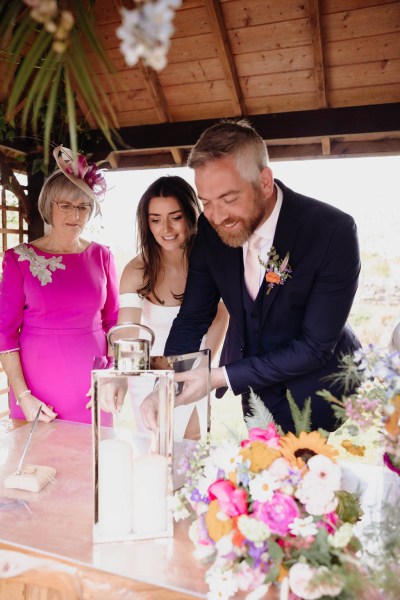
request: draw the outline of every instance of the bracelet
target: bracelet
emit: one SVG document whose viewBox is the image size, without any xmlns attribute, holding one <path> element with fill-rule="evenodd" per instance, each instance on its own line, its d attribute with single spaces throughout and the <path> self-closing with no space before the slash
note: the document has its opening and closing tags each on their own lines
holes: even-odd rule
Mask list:
<svg viewBox="0 0 400 600">
<path fill-rule="evenodd" d="M 13 349 L 0 352 L 0 357 L 3 356 L 11 354 L 18 352 L 19 352 L 19 348 L 15 348 L 17 349 Z"/>
<path fill-rule="evenodd" d="M 16 403 L 19 407 L 20 404 L 20 400 L 27 394 L 30 394 L 31 392 L 31 390 L 27 389 L 25 390 L 19 394 L 17 398 Z"/>
</svg>

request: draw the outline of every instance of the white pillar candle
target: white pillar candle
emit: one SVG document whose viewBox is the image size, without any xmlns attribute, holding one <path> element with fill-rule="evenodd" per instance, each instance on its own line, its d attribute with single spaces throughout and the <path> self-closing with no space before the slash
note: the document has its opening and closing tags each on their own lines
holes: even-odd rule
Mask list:
<svg viewBox="0 0 400 600">
<path fill-rule="evenodd" d="M 133 462 L 133 495 L 132 518 L 132 529 L 134 534 L 143 535 L 148 535 L 164 532 L 167 528 L 167 496 L 168 462 L 167 458 L 158 454 L 148 454 L 136 458 Z"/>
<path fill-rule="evenodd" d="M 132 515 L 132 451 L 131 446 L 127 441 L 115 439 L 100 440 L 99 449 L 99 488 L 98 492 L 99 506 L 99 525 L 101 533 L 106 536 L 118 537 L 127 535 L 131 531 Z"/>
</svg>

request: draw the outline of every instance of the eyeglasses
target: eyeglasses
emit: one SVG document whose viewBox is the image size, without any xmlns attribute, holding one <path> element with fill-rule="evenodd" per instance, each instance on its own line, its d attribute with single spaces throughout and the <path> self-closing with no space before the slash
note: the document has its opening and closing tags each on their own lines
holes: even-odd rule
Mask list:
<svg viewBox="0 0 400 600">
<path fill-rule="evenodd" d="M 67 214 L 70 214 L 76 211 L 81 215 L 88 215 L 92 208 L 90 204 L 85 204 L 75 205 L 71 203 L 56 201 L 54 201 L 54 205 L 55 203 L 61 211 Z"/>
</svg>

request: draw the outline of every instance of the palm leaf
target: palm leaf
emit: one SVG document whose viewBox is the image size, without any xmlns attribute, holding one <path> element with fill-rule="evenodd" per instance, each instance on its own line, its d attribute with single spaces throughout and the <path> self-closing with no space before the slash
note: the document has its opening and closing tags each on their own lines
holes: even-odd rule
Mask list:
<svg viewBox="0 0 400 600">
<path fill-rule="evenodd" d="M 18 25 L 12 38 L 9 45 L 6 50 L 7 51 L 8 63 L 3 84 L 3 88 L 7 90 L 13 77 L 17 65 L 21 60 L 21 54 L 23 49 L 36 27 L 35 23 L 33 20 L 26 18 Z"/>
<path fill-rule="evenodd" d="M 33 113 L 32 124 L 33 131 L 37 133 L 37 123 L 39 111 L 41 106 L 52 75 L 54 75 L 58 57 L 54 52 L 50 51 L 44 60 L 33 81 L 26 98 L 25 104 L 23 109 L 21 122 L 22 130 L 25 131 L 27 126 L 27 120 L 32 108 Z"/>
<path fill-rule="evenodd" d="M 9 118 L 13 114 L 16 107 L 20 100 L 20 98 L 25 96 L 28 83 L 37 64 L 50 44 L 52 39 L 50 34 L 43 29 L 38 35 L 30 51 L 25 57 L 20 69 L 17 72 L 11 92 L 8 102 L 7 110 Z"/>
<path fill-rule="evenodd" d="M 2 38 L 6 37 L 8 33 L 11 29 L 17 18 L 21 10 L 24 5 L 20 0 L 16 0 L 9 2 L 2 0 L 0 3 L 0 37 Z"/>
<path fill-rule="evenodd" d="M 116 148 L 112 137 L 115 132 L 114 128 L 109 126 L 109 117 L 116 123 L 116 118 L 106 95 L 94 76 L 89 72 L 82 54 L 79 50 L 80 46 L 79 40 L 77 43 L 74 42 L 68 62 L 68 67 L 76 85 L 77 92 L 80 94 L 92 117 L 95 120 L 111 147 Z M 103 110 L 101 100 L 106 104 L 108 103 L 108 114 Z M 87 85 L 89 80 L 92 85 Z"/>
<path fill-rule="evenodd" d="M 44 161 L 45 165 L 48 165 L 49 159 L 50 135 L 54 118 L 56 103 L 63 67 L 61 63 L 59 63 L 50 91 L 46 114 L 45 118 L 44 137 Z"/>
<path fill-rule="evenodd" d="M 310 432 L 311 428 L 311 398 L 307 398 L 304 403 L 304 406 L 302 410 L 300 410 L 291 393 L 288 389 L 286 395 L 291 413 L 294 423 L 296 436 L 300 435 L 302 431 L 306 432 Z"/>
<path fill-rule="evenodd" d="M 44 99 L 50 87 L 50 80 L 55 77 L 58 65 L 60 64 L 58 55 L 51 51 L 43 64 L 41 75 L 36 78 L 38 81 L 38 87 L 37 94 L 32 105 L 32 126 L 34 134 L 37 134 L 38 121 L 40 109 L 42 107 Z M 48 65 L 47 63 L 47 59 L 49 59 Z"/>
<path fill-rule="evenodd" d="M 83 4 L 81 0 L 77 0 L 74 4 L 74 9 L 80 28 L 85 39 L 91 46 L 96 56 L 104 65 L 108 71 L 116 71 L 108 56 L 105 52 L 96 35 L 92 15 Z"/>
<path fill-rule="evenodd" d="M 251 415 L 246 415 L 244 418 L 248 429 L 257 428 L 266 429 L 270 423 L 274 424 L 279 434 L 283 435 L 283 432 L 280 426 L 275 422 L 272 414 L 265 405 L 258 395 L 255 394 L 253 389 L 250 387 L 249 407 L 251 411 Z"/>
<path fill-rule="evenodd" d="M 13 2 L 0 2 L 1 25 L 0 30 L 5 53 L 9 58 L 3 93 L 8 96 L 7 115 L 9 120 L 22 109 L 22 131 L 26 132 L 29 115 L 32 114 L 32 131 L 37 134 L 38 121 L 41 108 L 46 105 L 46 112 L 44 123 L 44 143 L 45 163 L 48 163 L 49 147 L 60 85 L 60 81 L 64 80 L 64 90 L 66 101 L 66 113 L 71 147 L 75 156 L 77 150 L 77 120 L 76 95 L 80 96 L 91 116 L 111 146 L 115 148 L 114 139 L 120 139 L 117 130 L 119 126 L 110 100 L 97 76 L 88 65 L 87 48 L 93 51 L 94 56 L 109 74 L 114 68 L 99 39 L 96 35 L 93 16 L 86 3 L 76 0 L 71 0 L 71 9 L 75 17 L 75 25 L 70 33 L 69 43 L 63 55 L 57 55 L 52 48 L 53 37 L 46 29 L 31 18 L 29 8 L 19 0 Z M 32 37 L 33 41 L 22 60 L 20 59 Z M 85 49 L 80 41 L 82 36 L 85 40 Z"/>
<path fill-rule="evenodd" d="M 119 126 L 117 120 L 114 110 L 104 89 L 96 74 L 93 70 L 89 71 L 86 65 L 85 54 L 84 49 L 77 34 L 74 38 L 73 47 L 71 50 L 74 54 L 74 59 L 71 63 L 72 73 L 79 65 L 80 71 L 84 73 L 84 77 L 89 77 L 94 98 L 99 107 L 99 114 L 106 115 L 102 108 L 103 104 L 106 108 L 109 116 L 114 124 L 115 128 Z M 81 90 L 82 92 L 86 90 L 86 83 L 87 79 L 84 79 L 81 86 Z M 97 120 L 96 116 L 92 115 L 96 120 Z"/>
<path fill-rule="evenodd" d="M 74 159 L 77 155 L 78 150 L 77 137 L 76 116 L 74 96 L 72 88 L 68 71 L 65 71 L 65 89 L 67 108 L 68 123 L 69 127 L 69 132 L 71 148 Z M 73 160 L 76 164 L 74 168 L 78 166 L 77 165 L 77 161 Z"/>
</svg>

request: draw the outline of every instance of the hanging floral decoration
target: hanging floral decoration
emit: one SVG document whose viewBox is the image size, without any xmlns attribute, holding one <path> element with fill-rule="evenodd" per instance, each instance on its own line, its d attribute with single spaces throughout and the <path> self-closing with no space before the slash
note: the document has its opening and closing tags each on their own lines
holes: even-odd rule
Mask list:
<svg viewBox="0 0 400 600">
<path fill-rule="evenodd" d="M 106 77 L 116 71 L 97 33 L 92 0 L 14 0 L 0 3 L 0 57 L 4 60 L 5 70 L 0 92 L 7 98 L 6 119 L 12 124 L 20 117 L 18 124 L 23 134 L 37 138 L 44 150 L 44 165 L 48 164 L 51 144 L 61 141 L 52 139 L 57 103 L 60 98 L 65 99 L 65 119 L 68 124 L 70 147 L 76 157 L 78 150 L 78 119 L 82 113 L 94 121 L 112 148 L 124 144 L 118 133 L 119 125 L 109 97 L 93 65 L 93 59 L 99 64 Z M 117 28 L 117 36 L 122 40 L 121 49 L 128 65 L 133 66 L 140 59 L 158 71 L 165 67 L 173 28 L 174 10 L 181 4 L 181 0 L 137 0 L 134 9 L 121 8 L 122 25 Z M 43 109 L 45 113 L 43 131 L 39 131 Z"/>
<path fill-rule="evenodd" d="M 181 0 L 137 0 L 135 9 L 129 10 L 125 8 L 121 8 L 122 24 L 116 31 L 117 37 L 122 40 L 120 48 L 126 62 L 130 66 L 135 65 L 141 57 L 148 66 L 158 71 L 162 70 L 167 65 L 167 54 L 169 49 L 171 36 L 174 30 L 173 26 L 174 10 L 181 5 Z"/>
</svg>

